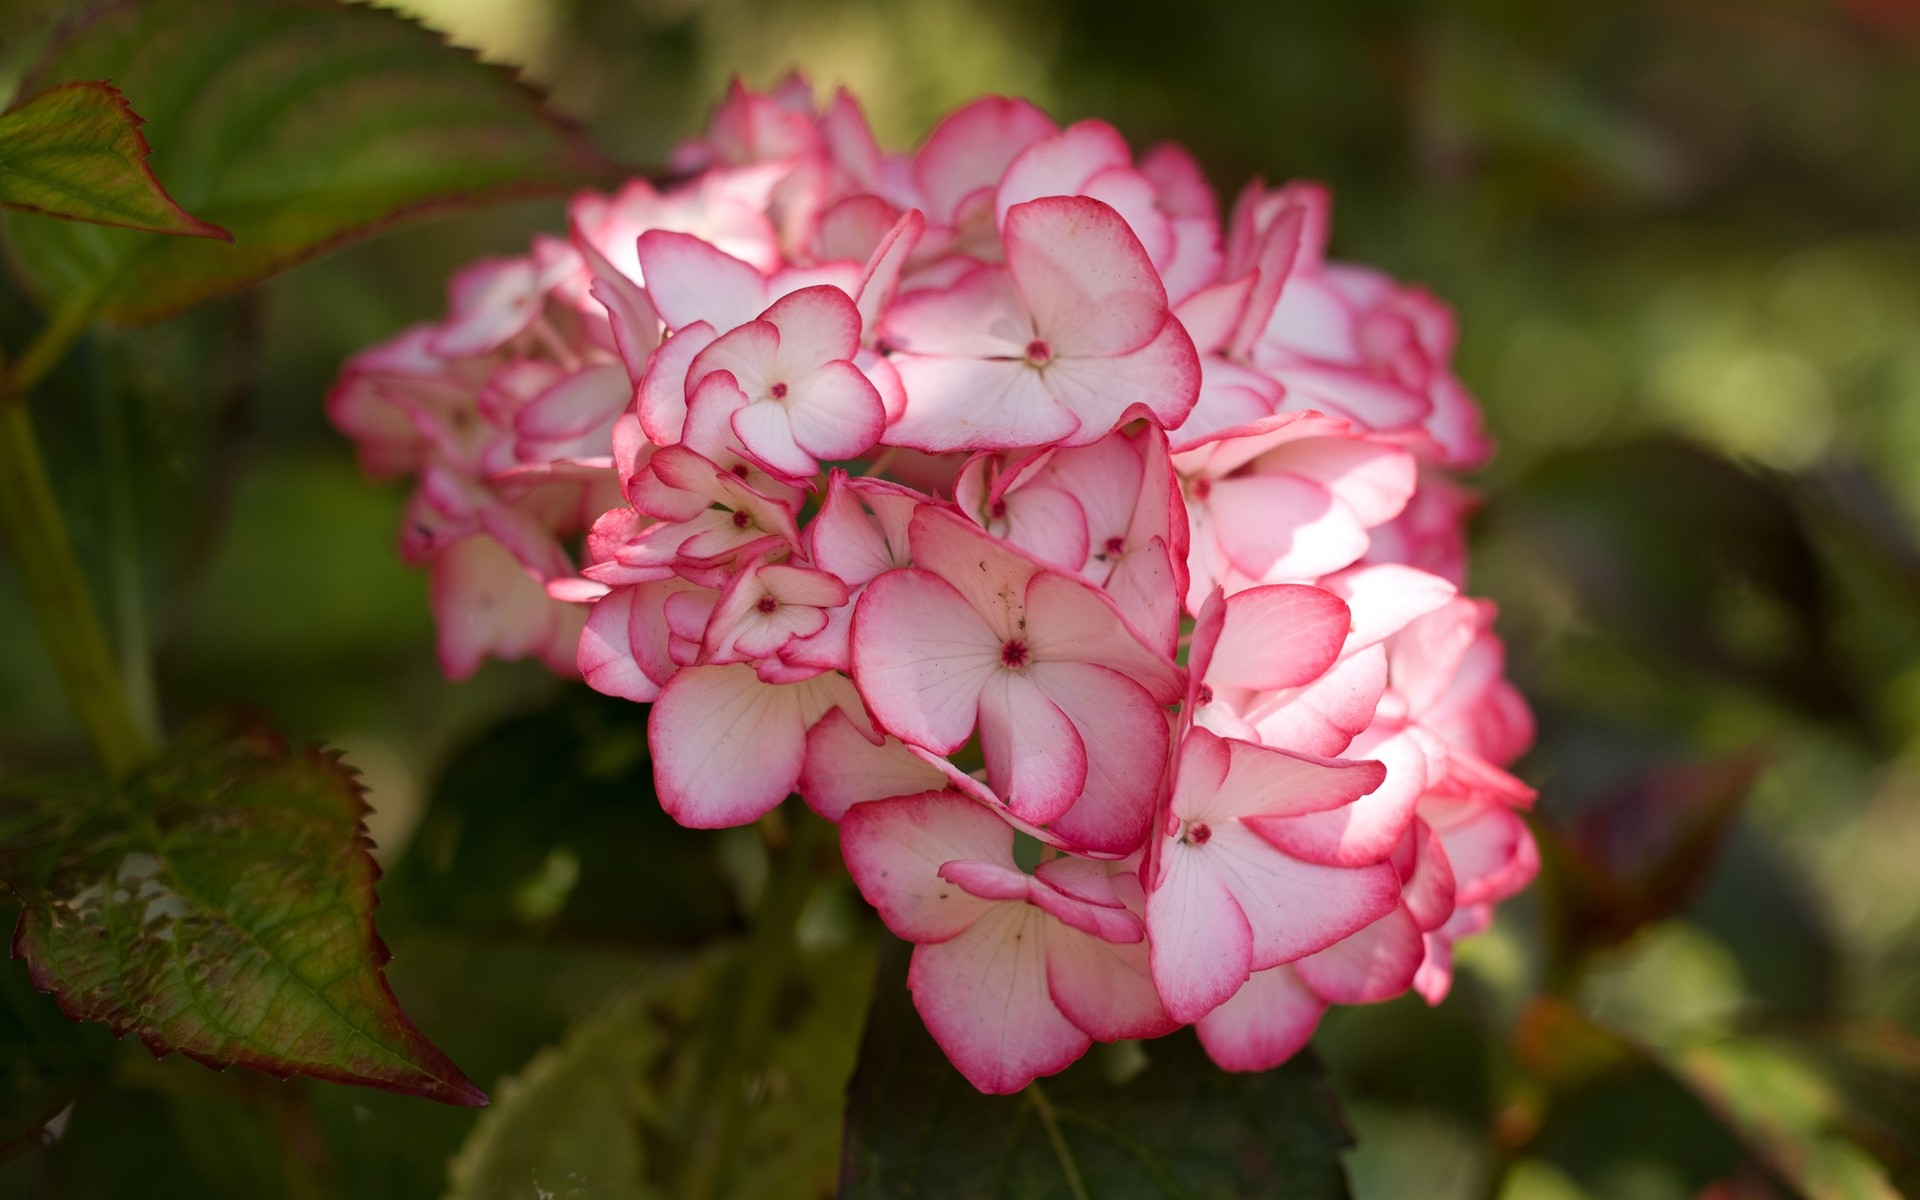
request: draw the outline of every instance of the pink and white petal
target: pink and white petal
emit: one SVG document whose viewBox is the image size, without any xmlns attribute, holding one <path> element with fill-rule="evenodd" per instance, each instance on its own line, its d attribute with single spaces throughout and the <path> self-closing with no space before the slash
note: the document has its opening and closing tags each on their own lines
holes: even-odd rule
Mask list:
<svg viewBox="0 0 1920 1200">
<path fill-rule="evenodd" d="M 544 650 L 560 612 L 573 608 L 548 597 L 544 585 L 493 537 L 478 534 L 461 538 L 433 555 L 430 588 L 437 622 L 439 662 L 444 673 L 454 681 L 470 677 L 485 658 L 518 659 Z"/>
<path fill-rule="evenodd" d="M 1319 411 L 1350 417 L 1370 430 L 1401 430 L 1422 420 L 1432 409 L 1427 397 L 1364 369 L 1302 360 L 1290 355 L 1256 355 L 1256 361 L 1286 390 L 1282 406 L 1289 411 Z"/>
<path fill-rule="evenodd" d="M 1319 484 L 1288 474 L 1258 474 L 1215 480 L 1206 497 L 1214 537 L 1233 568 L 1256 580 L 1266 579 L 1279 565 L 1305 564 L 1297 577 L 1314 578 L 1350 564 L 1367 550 L 1367 535 L 1346 510 L 1337 507 L 1332 496 Z"/>
<path fill-rule="evenodd" d="M 1083 580 L 1053 571 L 1037 572 L 1025 586 L 1026 638 L 1036 662 L 1080 662 L 1100 664 L 1135 681 L 1159 704 L 1172 704 L 1184 694 L 1186 680 L 1176 664 L 1151 649 L 1129 626 L 1109 597 Z"/>
<path fill-rule="evenodd" d="M 907 980 L 916 1006 L 936 1042 L 973 1086 L 988 1094 L 1009 1094 L 1020 1090 L 1037 1077 L 1058 1072 L 1080 1057 L 1090 1045 L 1090 1037 L 1065 1017 L 1051 999 L 1047 978 L 1045 915 L 1023 902 L 998 902 L 965 932 L 945 941 L 916 947 Z"/>
<path fill-rule="evenodd" d="M 1264 691 L 1302 686 L 1320 677 L 1335 662 L 1349 633 L 1351 617 L 1347 604 L 1330 591 L 1307 585 L 1271 585 L 1238 592 L 1226 601 L 1226 618 L 1214 650 L 1207 678 L 1212 687 L 1236 687 Z"/>
<path fill-rule="evenodd" d="M 1503 899 L 1522 890 L 1538 871 L 1538 849 L 1524 821 L 1504 805 L 1474 802 L 1463 806 L 1468 812 L 1438 815 L 1449 804 L 1428 800 L 1421 805 L 1421 815 L 1432 824 L 1444 848 L 1456 883 L 1456 907 L 1461 908 Z"/>
<path fill-rule="evenodd" d="M 1085 753 L 1084 783 L 1068 809 L 1050 818 L 1022 817 L 1049 822 L 1050 830 L 1069 845 L 1100 854 L 1127 854 L 1143 843 L 1150 829 L 1154 808 L 1164 780 L 1171 733 L 1166 709 L 1127 676 L 1094 663 L 1038 662 L 1029 672 L 1041 691 L 1067 716 Z"/>
<path fill-rule="evenodd" d="M 1012 866 L 1013 831 L 983 806 L 946 792 L 931 792 L 854 805 L 840 821 L 841 850 L 856 886 L 895 934 L 918 943 L 939 942 L 960 934 L 998 905 L 974 896 L 938 876 L 941 865 L 957 860 L 979 860 Z"/>
<path fill-rule="evenodd" d="M 1264 1071 L 1282 1064 L 1308 1044 L 1327 1005 L 1301 978 L 1291 965 L 1283 965 L 1254 973 L 1234 996 L 1199 1019 L 1195 1029 L 1210 1058 L 1224 1070 L 1246 1072 Z"/>
<path fill-rule="evenodd" d="M 861 317 L 853 298 L 840 288 L 824 284 L 800 288 L 783 295 L 758 317 L 778 327 L 783 358 L 792 362 L 805 361 L 814 362 L 851 358 L 860 347 Z"/>
<path fill-rule="evenodd" d="M 1024 672 L 993 670 L 978 693 L 978 720 L 981 745 L 990 786 L 1003 797 L 1011 813 L 1039 825 L 1052 821 L 1072 806 L 1089 779 L 1089 753 L 1073 723 Z"/>
<path fill-rule="evenodd" d="M 599 364 L 571 374 L 533 399 L 514 416 L 515 431 L 524 441 L 547 442 L 571 440 L 611 424 L 634 398 L 633 386 L 624 367 L 618 364 Z"/>
<path fill-rule="evenodd" d="M 1243 741 L 1223 740 L 1201 730 L 1190 732 L 1183 742 L 1171 812 L 1183 821 L 1215 823 L 1258 817 L 1294 817 L 1338 808 L 1377 788 L 1387 775 L 1380 763 L 1313 758 Z M 1216 766 L 1223 752 L 1227 764 L 1223 777 Z"/>
<path fill-rule="evenodd" d="M 619 271 L 608 267 L 596 271 L 596 277 L 589 289 L 589 295 L 606 309 L 615 349 L 633 384 L 637 385 L 644 374 L 647 361 L 661 340 L 662 322 L 645 291 Z"/>
<path fill-rule="evenodd" d="M 1159 883 L 1147 894 L 1146 911 L 1151 971 L 1155 986 L 1171 1019 L 1188 1024 L 1225 1002 L 1246 982 L 1253 962 L 1253 930 L 1238 902 L 1201 851 L 1187 844 L 1175 843 L 1163 847 Z"/>
<path fill-rule="evenodd" d="M 862 320 L 863 337 L 870 340 L 878 333 L 882 315 L 893 302 L 899 288 L 900 277 L 909 257 L 918 245 L 926 230 L 926 219 L 917 208 L 900 215 L 872 248 L 858 295 L 858 305 Z"/>
<path fill-rule="evenodd" d="M 1199 396 L 1202 373 L 1199 357 L 1183 327 L 1170 317 L 1146 344 L 1131 352 L 1110 356 L 1062 356 L 1049 363 L 1044 375 L 1051 395 L 1079 419 L 1082 427 L 1061 445 L 1084 445 L 1098 440 L 1126 421 L 1146 414 L 1162 429 L 1178 429 L 1187 418 Z"/>
<path fill-rule="evenodd" d="M 962 201 L 977 191 L 997 185 L 1010 163 L 1027 147 L 1056 133 L 1056 126 L 1042 111 L 1025 101 L 989 95 L 950 114 L 934 130 L 913 159 L 913 180 L 927 199 L 929 215 L 938 222 L 952 224 Z"/>
<path fill-rule="evenodd" d="M 1409 864 L 1401 864 L 1396 853 L 1396 867 L 1402 879 L 1402 901 L 1422 931 L 1432 931 L 1444 925 L 1454 911 L 1456 889 L 1451 865 L 1438 838 L 1424 822 L 1416 818 L 1406 836 L 1406 846 L 1412 850 Z"/>
<path fill-rule="evenodd" d="M 1201 382 L 1199 394 L 1192 409 L 1174 431 L 1181 444 L 1191 444 L 1220 431 L 1253 423 L 1274 414 L 1284 392 L 1278 383 L 1254 371 L 1214 355 L 1203 355 L 1200 360 Z"/>
<path fill-rule="evenodd" d="M 1256 469 L 1281 470 L 1319 483 L 1346 503 L 1362 526 L 1369 528 L 1389 521 L 1403 510 L 1417 483 L 1417 465 L 1412 455 L 1400 448 L 1347 438 L 1317 437 L 1290 442 L 1265 455 L 1256 464 Z"/>
<path fill-rule="evenodd" d="M 907 530 L 913 562 L 938 575 L 959 592 L 1001 640 L 1032 640 L 1026 624 L 1030 587 L 1035 578 L 1046 571 L 1044 565 L 986 533 L 957 513 L 929 503 L 915 508 Z"/>
<path fill-rule="evenodd" d="M 659 696 L 659 685 L 642 668 L 632 646 L 630 630 L 636 587 L 615 589 L 593 604 L 577 648 L 577 668 L 587 685 L 604 694 L 649 704 Z"/>
<path fill-rule="evenodd" d="M 863 506 L 872 502 L 865 489 L 853 484 L 845 471 L 836 470 L 832 475 L 819 514 L 808 528 L 808 548 L 815 563 L 856 587 L 887 571 L 907 564 L 911 555 L 903 537 L 897 549 L 891 544 L 877 517 Z"/>
<path fill-rule="evenodd" d="M 1321 679 L 1282 698 L 1278 704 L 1259 707 L 1245 715 L 1263 744 L 1305 754 L 1336 755 L 1344 752 L 1358 734 L 1371 724 L 1387 685 L 1387 666 L 1385 653 L 1377 644 L 1336 663 Z"/>
<path fill-rule="evenodd" d="M 1389 862 L 1355 868 L 1333 867 L 1303 862 L 1277 850 L 1256 833 L 1233 822 L 1212 827 L 1214 832 L 1201 851 L 1240 907 L 1252 931 L 1252 969 L 1263 969 L 1313 953 L 1369 925 L 1399 904 L 1399 878 Z"/>
<path fill-rule="evenodd" d="M 891 360 L 873 349 L 863 348 L 854 358 L 854 363 L 867 377 L 881 398 L 885 420 L 889 423 L 896 421 L 905 411 L 907 400 L 904 384 Z"/>
<path fill-rule="evenodd" d="M 1096 1041 L 1155 1038 L 1171 1031 L 1178 1025 L 1167 1013 L 1154 986 L 1146 942 L 1115 943 L 1058 923 L 1046 929 L 1046 960 L 1050 994 L 1061 1013 Z"/>
<path fill-rule="evenodd" d="M 1452 940 L 1437 933 L 1427 933 L 1424 938 L 1426 956 L 1414 979 L 1412 987 L 1429 1006 L 1436 1006 L 1442 1002 L 1450 991 L 1454 961 Z"/>
<path fill-rule="evenodd" d="M 935 453 L 960 450 L 1001 449 L 1054 444 L 1074 436 L 1081 426 L 1078 417 L 1055 400 L 1040 372 L 1021 359 L 941 358 L 902 353 L 891 360 L 908 398 L 904 413 L 885 431 L 884 443 Z"/>
<path fill-rule="evenodd" d="M 756 268 L 689 234 L 655 229 L 640 234 L 638 248 L 643 282 L 655 306 L 669 328 L 678 330 L 701 320 L 720 330 L 732 329 L 753 319 L 765 306 L 766 280 Z"/>
<path fill-rule="evenodd" d="M 1112 865 L 1108 862 L 1066 855 L 1045 860 L 1035 867 L 1034 877 L 1061 894 L 1086 904 L 1113 909 L 1125 908 L 1126 904 L 1115 886 Z"/>
<path fill-rule="evenodd" d="M 925 287 L 900 297 L 885 315 L 882 328 L 883 340 L 888 348 L 911 355 L 950 358 L 1021 357 L 1034 337 L 1031 314 L 1006 269 L 997 267 L 975 267 L 946 287 Z"/>
<path fill-rule="evenodd" d="M 1006 497 L 1006 536 L 1009 541 L 1044 561 L 1066 570 L 1078 572 L 1088 560 L 1088 525 L 1079 501 L 1062 489 L 1041 484 L 1018 487 Z"/>
<path fill-rule="evenodd" d="M 1373 1004 L 1407 991 L 1426 956 L 1422 931 L 1403 904 L 1369 926 L 1316 953 L 1300 958 L 1292 964 L 1306 983 L 1331 1004 Z"/>
<path fill-rule="evenodd" d="M 1421 618 L 1446 606 L 1458 593 L 1458 588 L 1440 576 L 1398 564 L 1374 564 L 1351 568 L 1321 580 L 1319 585 L 1345 599 L 1351 611 L 1352 631 L 1346 646 L 1347 654 L 1383 640 Z"/>
<path fill-rule="evenodd" d="M 857 603 L 852 626 L 852 672 L 868 709 L 884 730 L 943 755 L 954 752 L 973 735 L 983 689 L 1001 667 L 1002 640 L 951 585 L 929 571 L 914 568 L 888 572 L 871 581 Z"/>
<path fill-rule="evenodd" d="M 1169 656 L 1177 650 L 1180 622 L 1182 585 L 1172 555 L 1163 539 L 1155 536 L 1147 546 L 1125 553 L 1105 582 L 1104 587 L 1123 616 L 1137 633 L 1149 639 L 1149 647 Z"/>
<path fill-rule="evenodd" d="M 813 455 L 797 444 L 791 422 L 792 411 L 777 401 L 759 401 L 732 410 L 728 425 L 748 455 L 773 474 L 796 480 L 806 479 L 818 471 L 818 463 Z M 724 377 L 718 373 L 711 378 Z"/>
<path fill-rule="evenodd" d="M 1004 222 L 1009 209 L 1014 205 L 1042 197 L 1080 194 L 1091 179 L 1110 168 L 1130 168 L 1133 154 L 1122 136 L 1111 125 L 1095 120 L 1083 120 L 1055 136 L 1028 147 L 1008 167 L 996 191 L 996 222 Z"/>
<path fill-rule="evenodd" d="M 1103 357 L 1124 355 L 1148 345 L 1170 319 L 1165 289 L 1144 247 L 1122 216 L 1104 202 L 1087 197 L 1056 195 L 1011 206 L 1001 223 L 1009 270 L 1034 318 L 1035 329 L 1056 356 Z M 1182 328 L 1178 334 L 1191 353 L 1192 345 Z"/>
<path fill-rule="evenodd" d="M 482 260 L 456 274 L 449 286 L 451 316 L 428 343 L 433 353 L 449 358 L 475 357 L 487 354 L 525 330 L 539 314 L 543 298 L 538 265 L 529 257 Z"/>
<path fill-rule="evenodd" d="M 1253 276 L 1248 275 L 1212 284 L 1175 303 L 1175 315 L 1187 329 L 1202 356 L 1211 356 L 1224 345 L 1237 327 L 1255 281 Z"/>
<path fill-rule="evenodd" d="M 710 324 L 697 322 L 679 330 L 660 344 L 650 357 L 638 390 L 637 411 L 643 429 L 650 440 L 658 445 L 672 445 L 680 440 L 686 416 L 689 387 L 688 372 L 693 361 L 716 340 L 718 335 Z"/>
<path fill-rule="evenodd" d="M 941 865 L 937 872 L 939 878 L 958 887 L 977 898 L 995 901 L 1015 900 L 1024 903 L 1031 889 L 1031 878 L 1016 867 L 979 859 L 952 859 Z"/>
<path fill-rule="evenodd" d="M 1337 866 L 1356 866 L 1382 861 L 1392 854 L 1410 826 L 1416 804 L 1427 788 L 1428 760 L 1425 751 L 1413 738 L 1396 736 L 1350 752 L 1381 762 L 1386 768 L 1385 782 L 1370 792 L 1336 809 L 1283 819 L 1253 818 L 1249 822 L 1273 844 L 1302 860 Z"/>
<path fill-rule="evenodd" d="M 788 411 L 794 441 L 813 455 L 825 459 L 847 459 L 863 454 L 876 443 L 886 428 L 886 412 L 882 398 L 870 379 L 850 361 L 832 361 L 812 372 L 789 400 Z"/>
<path fill-rule="evenodd" d="M 749 823 L 772 809 L 795 789 L 804 761 L 807 715 L 815 683 L 767 684 L 748 665 L 696 666 L 680 671 L 664 686 L 649 715 L 649 740 L 654 760 L 656 785 L 662 807 L 680 823 L 697 828 L 718 828 Z"/>
</svg>

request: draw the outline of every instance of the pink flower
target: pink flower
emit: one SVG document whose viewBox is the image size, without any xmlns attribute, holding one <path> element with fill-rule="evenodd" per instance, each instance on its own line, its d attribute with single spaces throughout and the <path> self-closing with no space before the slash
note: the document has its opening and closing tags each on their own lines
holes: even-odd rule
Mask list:
<svg viewBox="0 0 1920 1200">
<path fill-rule="evenodd" d="M 1138 240 L 1115 211 L 1100 201 L 1077 197 L 1054 197 L 1015 205 L 1002 222 L 1007 265 L 977 267 L 946 290 L 926 290 L 901 297 L 882 329 L 908 398 L 906 411 L 888 431 L 886 442 L 931 452 L 968 448 L 1089 444 L 1136 416 L 1146 416 L 1167 429 L 1180 424 L 1198 394 L 1198 362 L 1190 340 L 1169 309 L 1164 286 Z"/>
<path fill-rule="evenodd" d="M 1194 444 L 1175 444 L 1174 464 L 1187 499 L 1192 553 L 1187 605 L 1194 610 L 1216 584 L 1230 593 L 1255 584 L 1307 580 L 1333 573 L 1358 561 L 1370 547 L 1369 530 L 1397 516 L 1414 489 L 1415 463 L 1406 451 L 1368 435 L 1342 420 L 1310 413 L 1281 415 L 1208 435 Z"/>
<path fill-rule="evenodd" d="M 854 615 L 851 669 L 869 709 L 885 731 L 938 755 L 953 754 L 978 732 L 990 784 L 1013 814 L 1094 851 L 1123 854 L 1137 846 L 1147 824 L 1165 759 L 1168 729 L 1164 706 L 1179 697 L 1180 675 L 1173 663 L 1144 644 L 1100 590 L 998 544 L 953 514 L 925 505 L 913 516 L 908 537 L 915 566 L 886 573 L 869 584 Z"/>
<path fill-rule="evenodd" d="M 852 300 L 835 287 L 815 285 L 786 295 L 753 321 L 730 330 L 705 347 L 689 365 L 689 423 L 725 418 L 747 454 L 773 472 L 796 478 L 810 477 L 819 469 L 819 458 L 852 458 L 873 447 L 886 423 L 879 392 L 852 361 L 859 349 L 860 315 Z M 711 415 L 694 411 L 713 406 Z"/>
<path fill-rule="evenodd" d="M 1157 835 L 1156 856 L 1148 877 L 1146 909 L 1154 981 L 1170 1015 L 1183 1022 L 1193 1021 L 1228 1000 L 1255 971 L 1294 961 L 1336 943 L 1383 917 L 1399 900 L 1400 881 L 1390 862 L 1340 868 L 1307 861 L 1281 850 L 1273 838 L 1295 819 L 1344 807 L 1380 785 L 1387 773 L 1379 763 L 1315 759 L 1221 738 L 1194 728 L 1182 743 L 1168 813 Z"/>
<path fill-rule="evenodd" d="M 1030 876 L 1014 865 L 1014 831 L 988 809 L 951 793 L 931 792 L 857 806 L 841 822 L 842 845 L 855 882 L 894 932 L 916 943 L 908 981 L 915 1004 L 939 1044 L 970 1082 L 988 1093 L 1011 1093 L 1074 1062 L 1092 1042 L 1156 1036 L 1173 1028 L 1148 975 L 1138 887 L 1131 874 L 1087 859 L 1049 858 Z"/>
</svg>

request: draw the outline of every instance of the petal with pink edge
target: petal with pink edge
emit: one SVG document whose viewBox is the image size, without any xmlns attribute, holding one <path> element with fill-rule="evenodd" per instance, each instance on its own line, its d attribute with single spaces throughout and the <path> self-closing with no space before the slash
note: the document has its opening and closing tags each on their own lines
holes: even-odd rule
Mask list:
<svg viewBox="0 0 1920 1200">
<path fill-rule="evenodd" d="M 1358 1004 L 1378 1002 L 1400 994 L 1410 986 L 1424 958 L 1423 933 L 1403 904 L 1367 927 L 1318 952 L 1299 959 L 1292 964 L 1313 990 L 1332 1004 Z"/>
<path fill-rule="evenodd" d="M 1210 1058 L 1224 1070 L 1248 1072 L 1268 1070 L 1285 1062 L 1308 1043 L 1327 1004 L 1303 982 L 1293 967 L 1285 965 L 1255 973 L 1233 997 L 1202 1017 L 1195 1029 Z"/>
<path fill-rule="evenodd" d="M 1166 1011 L 1153 984 L 1146 942 L 1113 943 L 1059 923 L 1047 929 L 1046 959 L 1051 998 L 1066 1017 L 1095 1040 L 1108 1041 L 1157 1037 L 1178 1027 Z"/>
<path fill-rule="evenodd" d="M 958 592 L 937 574 L 913 567 L 885 573 L 871 582 L 859 599 L 853 618 L 851 644 L 853 676 L 878 725 L 902 739 L 945 755 L 959 749 L 973 734 L 983 689 L 1001 668 L 1002 641 Z"/>
<path fill-rule="evenodd" d="M 940 867 L 951 861 L 984 861 L 1012 868 L 1013 830 L 982 806 L 949 793 L 933 792 L 857 805 L 846 812 L 840 824 L 841 849 L 855 884 L 895 934 L 918 943 L 939 942 L 960 934 L 995 906 L 940 877 Z"/>
<path fill-rule="evenodd" d="M 830 673 L 797 683 L 771 684 L 762 681 L 749 665 L 689 667 L 665 684 L 649 715 L 649 741 L 654 757 L 656 785 L 663 808 L 682 824 L 698 828 L 717 828 L 748 823 L 767 813 L 795 789 L 804 763 L 806 731 L 832 706 L 859 705 L 848 680 Z"/>
<path fill-rule="evenodd" d="M 677 330 L 702 320 L 719 330 L 729 330 L 755 318 L 765 306 L 766 280 L 754 267 L 689 234 L 656 229 L 640 234 L 638 248 L 644 283 L 655 306 L 668 327 Z"/>
<path fill-rule="evenodd" d="M 843 711 L 833 710 L 809 732 L 805 764 L 797 788 L 810 807 L 824 818 L 837 823 L 854 804 L 944 789 L 947 781 L 941 772 L 908 751 L 899 740 L 888 736 L 879 747 L 872 744 Z"/>
<path fill-rule="evenodd" d="M 993 670 L 979 693 L 978 714 L 980 741 L 990 784 L 1017 817 L 1036 823 L 1048 823 L 1065 812 L 1079 796 L 1088 778 L 1088 751 L 1072 721 L 1025 672 Z"/>
<path fill-rule="evenodd" d="M 1253 931 L 1242 909 L 1217 873 L 1188 844 L 1175 844 L 1163 850 L 1160 881 L 1145 899 L 1152 977 L 1169 1016 L 1181 1023 L 1190 1023 L 1227 1000 L 1247 980 L 1253 961 Z"/>
<path fill-rule="evenodd" d="M 1021 901 L 997 903 L 965 932 L 945 941 L 915 948 L 908 981 L 917 1008 L 936 1042 L 973 1086 L 988 1094 L 1008 1094 L 1020 1090 L 1035 1078 L 1060 1071 L 1080 1057 L 1092 1042 L 1088 1035 L 1068 1020 L 1051 999 L 1047 977 L 1046 934 L 1049 917 Z"/>
</svg>

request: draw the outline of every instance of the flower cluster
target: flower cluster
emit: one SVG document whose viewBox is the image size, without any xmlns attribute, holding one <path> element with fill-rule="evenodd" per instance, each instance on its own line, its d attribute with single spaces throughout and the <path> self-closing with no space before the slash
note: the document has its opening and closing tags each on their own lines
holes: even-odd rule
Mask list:
<svg viewBox="0 0 1920 1200">
<path fill-rule="evenodd" d="M 794 792 L 839 828 L 848 870 L 892 931 L 916 944 L 909 981 L 919 1013 L 958 1068 L 982 1091 L 1009 1092 L 1073 1062 L 1094 1040 L 1153 1037 L 1189 1023 L 1224 1068 L 1277 1065 L 1306 1042 L 1326 1006 L 1448 991 L 1452 945 L 1531 879 L 1537 858 L 1519 811 L 1533 793 L 1504 769 L 1531 740 L 1528 709 L 1506 681 L 1489 605 L 1460 595 L 1466 493 L 1448 477 L 1488 454 L 1473 404 L 1451 372 L 1452 318 L 1435 299 L 1373 270 L 1327 260 L 1328 195 L 1316 185 L 1248 186 L 1225 222 L 1195 161 L 1172 145 L 1137 156 L 1112 127 L 1092 120 L 1063 129 L 1027 102 L 987 97 L 951 115 L 910 155 L 882 151 L 845 92 L 823 106 L 798 80 L 765 95 L 734 87 L 702 136 L 675 155 L 682 182 L 575 199 L 569 239 L 538 241 L 529 257 L 476 265 L 453 282 L 450 316 L 358 357 L 330 401 L 372 473 L 419 477 L 403 546 L 432 569 L 444 665 L 463 675 L 484 656 L 539 655 L 604 692 L 647 703 L 659 800 L 683 824 L 710 828 L 754 821 Z"/>
</svg>

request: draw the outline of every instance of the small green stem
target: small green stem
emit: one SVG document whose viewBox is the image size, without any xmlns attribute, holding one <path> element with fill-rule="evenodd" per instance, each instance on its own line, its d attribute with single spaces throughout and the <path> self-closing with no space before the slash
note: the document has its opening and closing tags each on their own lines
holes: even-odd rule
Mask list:
<svg viewBox="0 0 1920 1200">
<path fill-rule="evenodd" d="M 675 1200 L 710 1200 L 720 1194 L 726 1169 L 731 1163 L 750 1072 L 760 1061 L 769 1035 L 774 1006 L 786 979 L 795 947 L 795 932 L 803 909 L 823 876 L 818 859 L 830 840 L 832 827 L 808 813 L 788 815 L 790 834 L 760 898 L 752 932 L 735 965 L 719 979 L 682 1127 L 687 1155 L 682 1162 Z"/>
<path fill-rule="evenodd" d="M 75 304 L 55 314 L 53 319 L 29 345 L 0 382 L 0 407 L 23 405 L 29 392 L 49 372 L 62 361 L 91 324 L 96 305 L 88 302 Z"/>
<path fill-rule="evenodd" d="M 1090 1200 L 1075 1159 L 1060 1127 L 1059 1117 L 1038 1080 L 1027 1085 L 1026 1094 L 1039 1116 L 1044 1131 L 1060 1165 L 1074 1200 Z"/>
<path fill-rule="evenodd" d="M 0 536 L 16 564 L 46 646 L 82 727 L 109 773 L 122 777 L 151 753 L 155 745 L 132 715 L 116 664 L 48 478 L 25 400 L 26 390 L 63 356 L 87 325 L 86 315 L 62 315 L 37 339 L 13 369 L 0 378 Z"/>
</svg>

